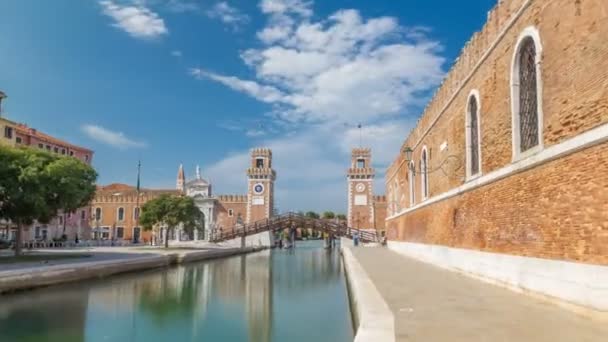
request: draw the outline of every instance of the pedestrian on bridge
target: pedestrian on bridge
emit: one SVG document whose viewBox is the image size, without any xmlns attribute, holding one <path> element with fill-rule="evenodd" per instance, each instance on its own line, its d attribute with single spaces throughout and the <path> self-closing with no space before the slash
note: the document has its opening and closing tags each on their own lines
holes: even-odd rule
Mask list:
<svg viewBox="0 0 608 342">
<path fill-rule="evenodd" d="M 353 238 L 354 246 L 358 246 L 359 244 L 359 232 L 357 231 L 356 230 L 353 234 Z"/>
</svg>

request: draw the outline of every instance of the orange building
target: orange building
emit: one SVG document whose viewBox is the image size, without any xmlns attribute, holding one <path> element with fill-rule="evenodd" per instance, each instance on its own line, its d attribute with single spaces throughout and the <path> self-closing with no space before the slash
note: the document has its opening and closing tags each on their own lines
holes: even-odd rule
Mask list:
<svg viewBox="0 0 608 342">
<path fill-rule="evenodd" d="M 176 229 L 170 240 L 208 240 L 212 234 L 224 230 L 232 229 L 238 224 L 245 224 L 272 217 L 274 210 L 274 181 L 277 173 L 272 169 L 272 153 L 269 149 L 257 148 L 251 151 L 251 166 L 245 171 L 249 180 L 248 195 L 214 195 L 211 183 L 202 176 L 197 166 L 195 178 L 188 181 L 182 164 L 178 169 L 175 189 L 140 189 L 138 200 L 136 187 L 120 184 L 113 184 L 98 188 L 96 196 L 92 203 L 92 212 L 90 224 L 99 235 L 94 238 L 149 242 L 153 237 L 152 232 L 144 232 L 138 225 L 137 219 L 140 207 L 148 201 L 162 194 L 186 195 L 192 197 L 202 214 L 204 223 L 202 229 L 190 236 L 180 229 Z M 164 239 L 164 230 L 160 230 L 157 236 L 160 240 Z"/>
</svg>

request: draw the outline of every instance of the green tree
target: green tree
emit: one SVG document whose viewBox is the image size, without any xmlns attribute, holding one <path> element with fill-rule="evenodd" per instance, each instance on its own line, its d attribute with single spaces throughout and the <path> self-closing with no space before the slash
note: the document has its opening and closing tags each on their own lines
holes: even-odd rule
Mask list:
<svg viewBox="0 0 608 342">
<path fill-rule="evenodd" d="M 71 157 L 62 157 L 45 152 L 26 148 L 20 148 L 0 147 L 0 195 L 0 217 L 9 220 L 17 225 L 17 230 L 15 248 L 15 255 L 21 255 L 22 233 L 23 226 L 30 224 L 35 221 L 46 223 L 57 214 L 59 209 L 68 208 L 72 205 L 84 206 L 91 198 L 95 192 L 94 183 L 97 174 L 91 167 Z M 66 171 L 66 167 L 72 169 Z"/>
<path fill-rule="evenodd" d="M 336 216 L 334 212 L 332 211 L 325 211 L 324 213 L 323 211 L 322 217 L 325 219 L 334 219 Z"/>
<path fill-rule="evenodd" d="M 93 199 L 96 190 L 95 181 L 97 177 L 97 173 L 90 166 L 75 158 L 69 158 L 59 158 L 48 166 L 47 170 L 51 188 L 51 193 L 54 194 L 54 199 L 58 208 L 62 211 L 63 217 L 63 231 L 65 234 L 66 224 L 66 213 L 71 213 L 88 204 Z"/>
<path fill-rule="evenodd" d="M 309 218 L 317 219 L 320 218 L 319 214 L 313 211 L 310 211 L 306 212 L 305 216 Z"/>
<path fill-rule="evenodd" d="M 342 221 L 346 221 L 347 219 L 346 215 L 342 214 L 340 214 L 336 215 L 337 218 Z"/>
<path fill-rule="evenodd" d="M 165 247 L 169 248 L 168 237 L 175 229 L 179 224 L 183 225 L 184 230 L 190 234 L 196 229 L 202 226 L 201 217 L 201 213 L 191 197 L 183 196 L 178 196 L 165 194 L 145 203 L 142 207 L 142 213 L 139 221 L 145 230 L 150 230 L 159 225 L 166 226 L 167 230 L 165 236 Z"/>
</svg>

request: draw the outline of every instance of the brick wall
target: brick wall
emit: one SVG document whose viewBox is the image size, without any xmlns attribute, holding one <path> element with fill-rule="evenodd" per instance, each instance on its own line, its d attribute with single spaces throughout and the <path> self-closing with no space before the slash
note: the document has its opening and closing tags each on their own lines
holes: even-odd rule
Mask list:
<svg viewBox="0 0 608 342">
<path fill-rule="evenodd" d="M 244 223 L 246 219 L 247 209 L 247 195 L 219 195 L 218 198 L 220 202 L 217 215 L 217 221 L 218 225 L 224 229 L 231 229 L 237 224 L 237 220 L 239 213 Z M 230 210 L 232 210 L 232 216 L 228 215 Z"/>
<path fill-rule="evenodd" d="M 541 61 L 543 128 L 542 142 L 546 149 L 608 122 L 608 32 L 608 2 L 601 0 L 573 1 L 567 0 L 501 1 L 489 15 L 487 24 L 464 48 L 461 56 L 425 110 L 418 124 L 402 145 L 414 148 L 413 158 L 418 166 L 423 145 L 428 148 L 430 169 L 438 168 L 443 162 L 442 171 L 429 173 L 430 199 L 465 183 L 465 119 L 468 97 L 472 90 L 478 90 L 480 95 L 480 111 L 482 176 L 512 165 L 511 65 L 518 37 L 526 27 L 535 26 L 540 34 L 542 49 Z M 600 246 L 608 233 L 608 186 L 606 158 L 606 143 L 502 180 L 388 220 L 391 238 L 508 253 L 607 264 L 608 251 Z M 409 176 L 403 161 L 403 155 L 399 155 L 386 173 L 387 197 L 392 199 L 393 184 L 399 184 L 399 205 L 401 209 L 409 207 Z M 414 181 L 416 204 L 421 202 L 421 178 L 418 174 Z"/>
</svg>

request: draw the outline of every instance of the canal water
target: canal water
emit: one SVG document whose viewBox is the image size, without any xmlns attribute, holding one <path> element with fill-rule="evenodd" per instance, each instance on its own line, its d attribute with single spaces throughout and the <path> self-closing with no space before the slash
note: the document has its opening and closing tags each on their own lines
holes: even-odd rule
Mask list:
<svg viewBox="0 0 608 342">
<path fill-rule="evenodd" d="M 98 281 L 52 287 L 0 297 L 0 342 L 57 341 L 65 342 L 80 341 L 93 342 L 102 341 L 168 341 L 172 342 L 191 341 L 250 341 L 254 342 L 279 341 L 295 342 L 300 341 L 330 342 L 352 341 L 354 336 L 344 274 L 338 250 L 324 250 L 320 242 L 299 242 L 294 250 L 274 250 L 192 264 L 168 269 L 149 271 L 114 277 Z"/>
</svg>

